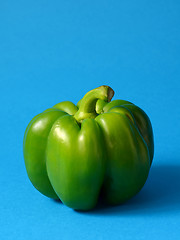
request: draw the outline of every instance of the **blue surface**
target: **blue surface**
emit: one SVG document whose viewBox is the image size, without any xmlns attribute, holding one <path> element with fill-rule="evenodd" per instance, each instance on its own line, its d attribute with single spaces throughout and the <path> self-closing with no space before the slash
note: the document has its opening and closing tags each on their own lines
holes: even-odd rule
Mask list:
<svg viewBox="0 0 180 240">
<path fill-rule="evenodd" d="M 144 0 L 104 1 L 52 1 L 48 0 L 14 1 L 7 0 L 0 3 L 0 90 L 1 116 L 0 120 L 1 132 L 0 144 L 1 148 L 0 155 L 0 240 L 25 239 L 116 239 L 179 239 L 180 231 L 180 132 L 180 82 L 180 4 L 179 0 L 148 1 Z M 35 115 L 63 100 L 70 100 L 76 103 L 87 91 L 104 84 L 110 85 L 116 92 L 114 99 L 125 99 L 133 102 L 146 111 L 152 122 L 155 139 L 155 156 L 148 180 L 140 193 L 125 205 L 111 208 L 99 208 L 91 212 L 84 213 L 76 212 L 61 204 L 47 198 L 34 189 L 27 177 L 24 164 L 22 149 L 23 134 L 28 123 Z"/>
</svg>

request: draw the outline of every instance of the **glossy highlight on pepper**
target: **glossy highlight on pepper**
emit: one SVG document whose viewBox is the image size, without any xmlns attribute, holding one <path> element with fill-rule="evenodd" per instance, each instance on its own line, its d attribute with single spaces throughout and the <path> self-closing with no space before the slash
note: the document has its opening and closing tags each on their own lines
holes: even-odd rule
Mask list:
<svg viewBox="0 0 180 240">
<path fill-rule="evenodd" d="M 115 92 L 108 86 L 101 86 L 90 91 L 78 102 L 77 106 L 69 101 L 61 102 L 41 113 L 33 118 L 27 127 L 24 135 L 23 148 L 25 164 L 29 179 L 37 190 L 48 197 L 61 200 L 66 205 L 71 208 L 79 210 L 90 210 L 96 206 L 100 193 L 106 203 L 115 205 L 123 203 L 137 194 L 146 182 L 153 158 L 154 152 L 154 145 L 152 125 L 148 116 L 143 110 L 132 103 L 124 100 L 111 100 Z"/>
</svg>

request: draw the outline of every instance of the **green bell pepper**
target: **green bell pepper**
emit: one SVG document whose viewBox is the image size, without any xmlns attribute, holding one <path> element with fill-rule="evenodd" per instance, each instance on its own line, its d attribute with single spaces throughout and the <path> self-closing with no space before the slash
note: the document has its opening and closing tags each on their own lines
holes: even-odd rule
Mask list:
<svg viewBox="0 0 180 240">
<path fill-rule="evenodd" d="M 135 105 L 127 101 L 121 100 L 110 101 L 115 93 L 109 86 L 101 86 L 87 93 L 79 102 L 77 106 L 68 101 L 62 102 L 50 108 L 33 118 L 27 127 L 24 135 L 23 148 L 25 164 L 28 176 L 35 188 L 48 197 L 61 200 L 66 205 L 74 209 L 81 210 L 89 210 L 96 206 L 100 193 L 103 197 L 104 201 L 109 204 L 120 204 L 131 198 L 140 191 L 147 179 L 153 157 L 154 151 L 153 133 L 151 123 L 148 117 L 144 111 Z"/>
</svg>

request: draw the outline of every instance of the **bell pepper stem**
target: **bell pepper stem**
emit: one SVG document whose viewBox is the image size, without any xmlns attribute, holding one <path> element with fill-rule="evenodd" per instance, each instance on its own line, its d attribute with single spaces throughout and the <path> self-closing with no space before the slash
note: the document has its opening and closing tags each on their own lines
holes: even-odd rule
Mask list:
<svg viewBox="0 0 180 240">
<path fill-rule="evenodd" d="M 87 93 L 85 95 L 82 99 L 81 102 L 79 109 L 75 114 L 74 117 L 77 121 L 81 123 L 84 119 L 89 118 L 94 118 L 98 115 L 95 110 L 96 108 L 96 103 L 98 99 L 104 100 L 105 101 L 110 102 L 113 96 L 114 96 L 114 92 L 112 88 L 108 86 L 103 85 L 90 91 Z"/>
</svg>

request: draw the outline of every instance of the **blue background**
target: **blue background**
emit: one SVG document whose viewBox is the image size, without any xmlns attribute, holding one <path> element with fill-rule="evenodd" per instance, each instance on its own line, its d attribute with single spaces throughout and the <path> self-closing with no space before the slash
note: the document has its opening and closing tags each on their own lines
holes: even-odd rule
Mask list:
<svg viewBox="0 0 180 240">
<path fill-rule="evenodd" d="M 1 116 L 0 120 L 1 132 L 0 144 L 1 148 L 0 155 L 0 239 L 32 239 L 139 239 L 179 239 L 180 231 L 180 132 L 180 109 L 179 105 L 180 73 L 180 0 L 164 0 L 154 1 L 141 0 L 81 1 L 65 0 L 57 1 L 49 0 L 13 1 L 7 0 L 0 2 L 0 100 Z M 61 101 L 69 100 L 75 103 L 89 90 L 104 84 L 109 85 L 115 90 L 115 99 L 125 99 L 133 102 L 146 111 L 152 122 L 155 140 L 155 157 L 148 179 L 142 191 L 125 205 L 110 208 L 99 208 L 91 212 L 84 213 L 75 211 L 63 205 L 45 197 L 35 190 L 28 179 L 23 161 L 22 142 L 25 129 L 30 120 L 37 114 Z"/>
</svg>

